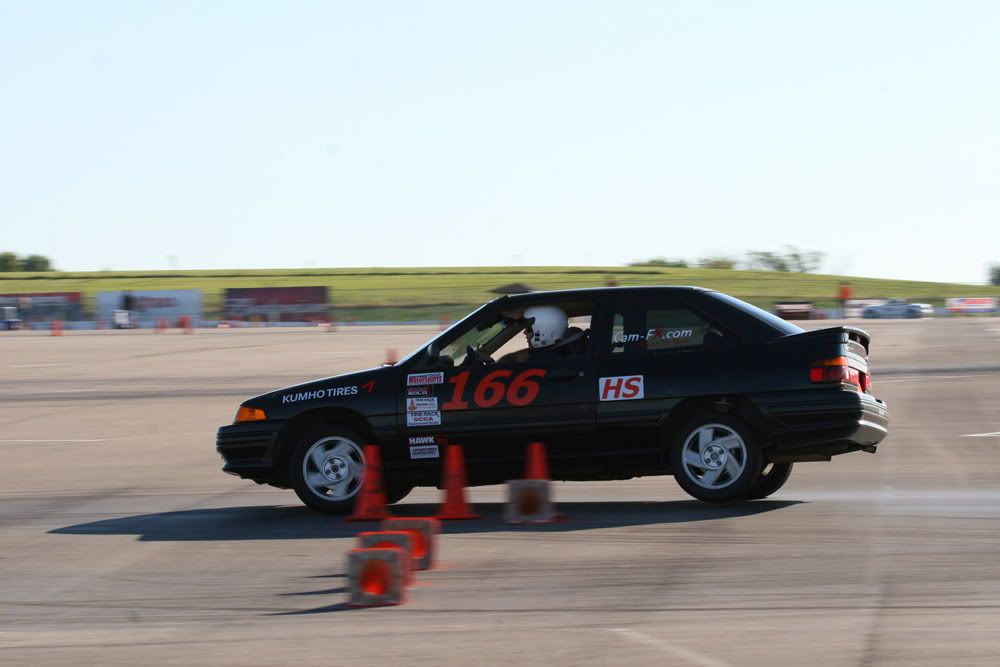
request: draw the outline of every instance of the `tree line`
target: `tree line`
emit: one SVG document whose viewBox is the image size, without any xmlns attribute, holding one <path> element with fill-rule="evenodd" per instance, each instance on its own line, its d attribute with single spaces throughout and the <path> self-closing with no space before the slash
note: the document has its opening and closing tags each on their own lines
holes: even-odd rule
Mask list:
<svg viewBox="0 0 1000 667">
<path fill-rule="evenodd" d="M 726 256 L 711 256 L 700 258 L 692 262 L 680 259 L 655 258 L 643 261 L 630 263 L 629 266 L 651 266 L 681 268 L 692 267 L 718 269 L 740 269 L 800 273 L 813 273 L 822 265 L 824 253 L 817 251 L 804 251 L 792 246 L 786 246 L 780 251 L 751 251 L 741 258 Z"/>
<path fill-rule="evenodd" d="M 0 273 L 9 272 L 38 272 L 53 271 L 54 268 L 50 259 L 42 255 L 33 254 L 22 257 L 13 252 L 6 252 L 0 252 Z"/>
</svg>

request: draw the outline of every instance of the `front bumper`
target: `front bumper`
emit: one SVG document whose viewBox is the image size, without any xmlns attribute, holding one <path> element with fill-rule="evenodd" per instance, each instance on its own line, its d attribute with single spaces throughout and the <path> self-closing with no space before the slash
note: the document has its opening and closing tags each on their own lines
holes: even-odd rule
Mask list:
<svg viewBox="0 0 1000 667">
<path fill-rule="evenodd" d="M 283 423 L 275 421 L 261 421 L 227 425 L 217 429 L 216 448 L 224 462 L 223 471 L 243 478 L 266 483 L 275 481 L 276 476 L 274 466 L 275 444 Z"/>
<path fill-rule="evenodd" d="M 772 438 L 771 447 L 773 455 L 803 456 L 812 454 L 822 458 L 863 449 L 872 452 L 888 433 L 889 413 L 885 403 L 871 395 L 848 389 L 832 388 L 805 392 L 781 393 L 759 396 L 756 401 L 768 423 Z"/>
</svg>

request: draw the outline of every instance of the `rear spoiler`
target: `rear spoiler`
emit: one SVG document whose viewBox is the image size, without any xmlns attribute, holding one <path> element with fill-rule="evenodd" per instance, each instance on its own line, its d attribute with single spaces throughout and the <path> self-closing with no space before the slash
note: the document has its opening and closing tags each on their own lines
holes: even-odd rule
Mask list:
<svg viewBox="0 0 1000 667">
<path fill-rule="evenodd" d="M 793 334 L 775 339 L 771 342 L 782 342 L 786 343 L 791 341 L 807 343 L 827 341 L 845 343 L 853 342 L 863 347 L 867 356 L 870 344 L 870 335 L 865 331 L 859 328 L 851 326 L 836 326 Z"/>
</svg>

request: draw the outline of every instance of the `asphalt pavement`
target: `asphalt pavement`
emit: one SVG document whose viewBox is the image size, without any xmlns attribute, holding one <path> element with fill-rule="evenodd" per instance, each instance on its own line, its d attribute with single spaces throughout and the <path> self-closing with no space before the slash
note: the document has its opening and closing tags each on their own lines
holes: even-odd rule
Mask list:
<svg viewBox="0 0 1000 667">
<path fill-rule="evenodd" d="M 565 521 L 527 529 L 501 523 L 500 486 L 470 490 L 482 520 L 447 524 L 440 542 L 442 567 L 421 574 L 406 606 L 359 610 L 346 608 L 345 555 L 359 526 L 304 509 L 293 494 L 222 475 L 213 434 L 249 395 L 320 376 L 377 365 L 388 353 L 403 355 L 437 332 L 427 327 L 355 327 L 278 330 L 68 332 L 60 338 L 33 331 L 0 334 L 0 664 L 316 665 L 604 665 L 657 663 L 684 666 L 997 665 L 1000 639 L 1000 318 L 851 322 L 871 331 L 874 391 L 892 410 L 891 433 L 875 455 L 854 452 L 828 463 L 797 464 L 789 483 L 771 499 L 719 507 L 691 501 L 668 476 L 616 482 L 558 483 L 554 491 Z M 432 514 L 440 492 L 421 488 L 396 508 L 401 515 Z"/>
</svg>

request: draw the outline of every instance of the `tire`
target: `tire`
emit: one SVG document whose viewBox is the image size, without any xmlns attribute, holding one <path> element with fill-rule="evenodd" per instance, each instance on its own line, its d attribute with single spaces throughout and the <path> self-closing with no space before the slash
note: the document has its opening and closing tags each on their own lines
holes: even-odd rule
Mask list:
<svg viewBox="0 0 1000 667">
<path fill-rule="evenodd" d="M 352 510 L 365 475 L 365 459 L 361 443 L 365 441 L 360 434 L 348 427 L 328 425 L 309 432 L 298 442 L 290 459 L 288 477 L 295 492 L 302 501 L 310 507 L 324 513 L 343 514 Z"/>
<path fill-rule="evenodd" d="M 745 498 L 758 478 L 763 466 L 761 449 L 757 437 L 744 421 L 734 415 L 723 415 L 707 412 L 688 421 L 677 433 L 670 449 L 670 460 L 675 479 L 682 489 L 694 498 L 708 502 L 726 502 Z"/>
<path fill-rule="evenodd" d="M 780 489 L 788 479 L 794 464 L 790 463 L 777 463 L 771 464 L 769 469 L 765 467 L 744 498 L 750 500 L 754 500 L 766 498 Z"/>
</svg>

